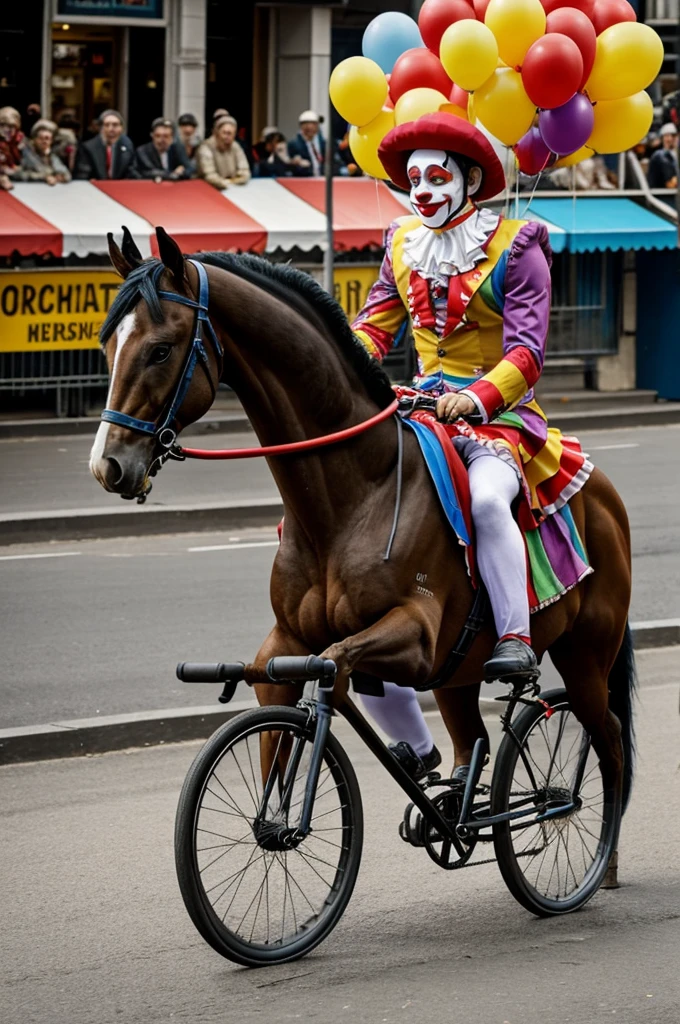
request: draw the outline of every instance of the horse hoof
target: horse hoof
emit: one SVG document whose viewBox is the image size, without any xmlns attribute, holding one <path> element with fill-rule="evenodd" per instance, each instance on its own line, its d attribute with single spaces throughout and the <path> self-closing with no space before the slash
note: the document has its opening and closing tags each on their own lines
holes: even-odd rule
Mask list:
<svg viewBox="0 0 680 1024">
<path fill-rule="evenodd" d="M 610 858 L 606 874 L 603 882 L 600 888 L 607 889 L 616 889 L 620 887 L 618 879 L 618 851 L 615 851 Z"/>
</svg>

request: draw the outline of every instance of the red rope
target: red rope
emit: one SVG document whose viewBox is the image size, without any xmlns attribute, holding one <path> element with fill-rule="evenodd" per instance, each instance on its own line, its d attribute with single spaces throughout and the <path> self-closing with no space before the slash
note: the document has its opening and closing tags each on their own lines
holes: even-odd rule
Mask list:
<svg viewBox="0 0 680 1024">
<path fill-rule="evenodd" d="M 367 420 L 346 429 L 324 436 L 303 441 L 265 447 L 217 450 L 188 448 L 180 447 L 181 454 L 188 458 L 211 460 L 220 460 L 291 454 L 333 444 L 356 436 L 385 420 L 396 412 L 399 400 L 395 398 L 389 406 Z"/>
</svg>

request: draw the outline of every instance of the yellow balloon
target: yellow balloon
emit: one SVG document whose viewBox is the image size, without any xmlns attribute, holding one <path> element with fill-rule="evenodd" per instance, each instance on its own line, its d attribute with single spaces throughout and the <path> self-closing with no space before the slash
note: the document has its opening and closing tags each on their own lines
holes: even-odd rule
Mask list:
<svg viewBox="0 0 680 1024">
<path fill-rule="evenodd" d="M 594 127 L 586 145 L 600 154 L 623 152 L 636 145 L 648 132 L 653 120 L 653 104 L 650 95 L 643 90 L 634 95 L 620 99 L 598 101 L 594 106 Z"/>
<path fill-rule="evenodd" d="M 663 43 L 657 33 L 647 25 L 634 22 L 621 22 L 606 29 L 597 37 L 596 58 L 585 88 L 591 100 L 613 100 L 633 95 L 651 84 L 659 73 L 664 57 Z"/>
<path fill-rule="evenodd" d="M 474 92 L 474 113 L 488 131 L 507 146 L 514 146 L 531 126 L 536 113 L 536 108 L 525 92 L 520 74 L 510 68 L 496 70 L 493 76 Z"/>
<path fill-rule="evenodd" d="M 521 65 L 530 46 L 546 32 L 546 14 L 540 0 L 490 0 L 486 12 L 484 21 L 496 38 L 500 57 L 509 67 L 514 68 Z"/>
<path fill-rule="evenodd" d="M 477 115 L 475 105 L 475 96 L 474 92 L 469 94 L 467 109 L 467 118 L 472 125 L 475 125 L 477 119 Z"/>
<path fill-rule="evenodd" d="M 441 107 L 449 102 L 447 97 L 443 93 L 431 88 L 422 87 L 409 90 L 397 100 L 394 111 L 396 125 L 413 121 L 425 114 L 438 111 Z"/>
<path fill-rule="evenodd" d="M 467 19 L 450 25 L 443 34 L 440 45 L 440 60 L 446 72 L 453 81 L 462 88 L 469 91 L 477 88 L 490 77 L 497 65 L 498 57 L 498 46 L 491 30 L 478 21 Z"/>
<path fill-rule="evenodd" d="M 378 148 L 384 137 L 395 125 L 394 110 L 383 110 L 373 121 L 362 127 L 350 126 L 349 141 L 350 149 L 355 161 L 365 173 L 375 178 L 387 180 L 389 176 L 386 172 L 378 156 Z"/>
<path fill-rule="evenodd" d="M 551 169 L 573 166 L 594 155 L 593 150 L 586 146 L 584 146 L 575 152 L 567 156 L 561 158 L 551 165 Z"/>
<path fill-rule="evenodd" d="M 333 70 L 329 84 L 329 92 L 332 103 L 343 119 L 352 124 L 365 125 L 378 116 L 388 95 L 388 84 L 384 73 L 376 62 L 362 56 L 353 56 L 343 61 Z"/>
<path fill-rule="evenodd" d="M 442 105 L 439 109 L 440 112 L 450 114 L 461 118 L 467 121 L 468 119 L 466 112 L 456 104 L 447 103 Z"/>
</svg>

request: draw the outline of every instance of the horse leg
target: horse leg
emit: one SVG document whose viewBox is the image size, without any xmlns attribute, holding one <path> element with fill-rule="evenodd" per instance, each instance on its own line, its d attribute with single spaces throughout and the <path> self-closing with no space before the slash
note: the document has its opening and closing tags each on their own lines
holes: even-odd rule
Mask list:
<svg viewBox="0 0 680 1024">
<path fill-rule="evenodd" d="M 254 664 L 265 666 L 271 657 L 282 655 L 307 655 L 311 653 L 299 641 L 287 634 L 277 624 L 265 639 L 258 652 Z M 283 706 L 294 707 L 303 694 L 302 684 L 282 684 L 261 683 L 252 685 L 260 706 Z M 261 773 L 264 782 L 267 779 L 276 751 L 279 746 L 279 733 L 273 732 L 261 733 L 260 748 Z M 290 751 L 290 744 L 286 744 L 287 749 L 279 749 L 279 757 L 281 764 L 281 776 L 282 778 Z"/>
<path fill-rule="evenodd" d="M 435 690 L 435 697 L 441 714 L 454 747 L 454 769 L 460 765 L 469 765 L 476 739 L 483 738 L 489 748 L 489 737 L 480 712 L 479 704 L 480 684 Z"/>
</svg>

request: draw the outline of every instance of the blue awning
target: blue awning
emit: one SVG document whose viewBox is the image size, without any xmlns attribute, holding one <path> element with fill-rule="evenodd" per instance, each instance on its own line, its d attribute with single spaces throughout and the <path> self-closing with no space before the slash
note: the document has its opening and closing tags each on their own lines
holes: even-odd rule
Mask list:
<svg viewBox="0 0 680 1024">
<path fill-rule="evenodd" d="M 678 229 L 674 225 L 628 198 L 603 196 L 602 198 L 535 198 L 524 216 L 528 219 L 547 223 L 554 252 L 581 252 L 601 250 L 675 249 L 678 244 Z"/>
</svg>

